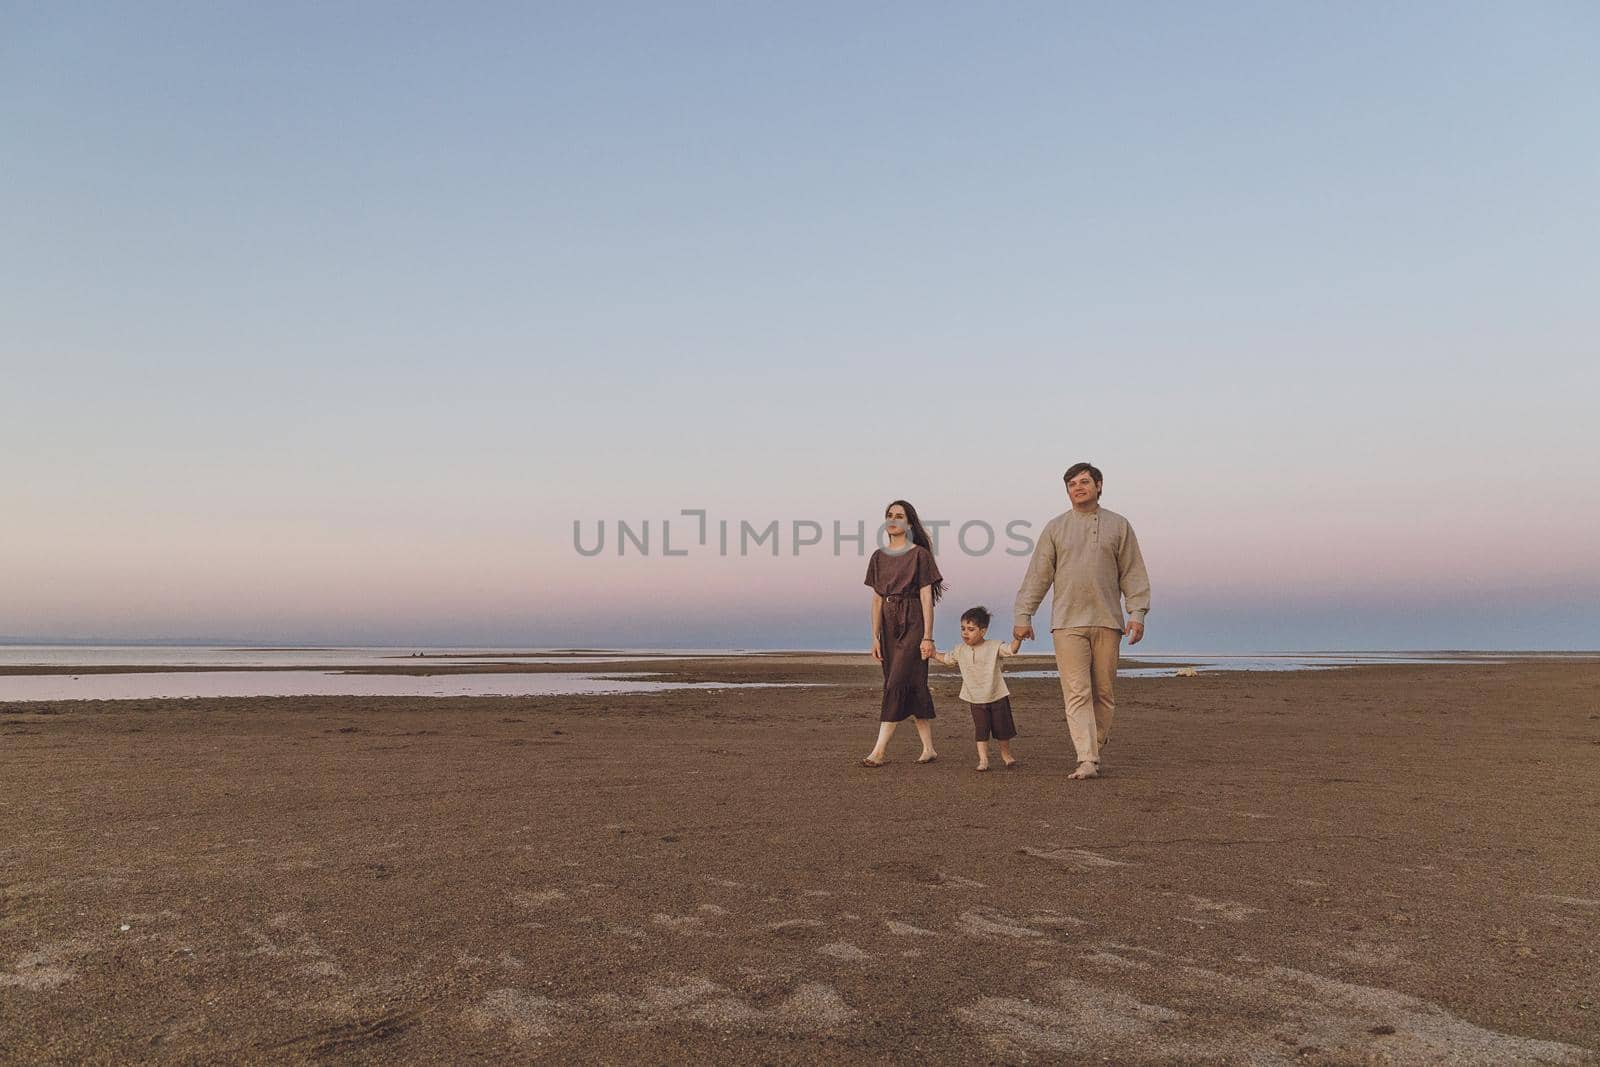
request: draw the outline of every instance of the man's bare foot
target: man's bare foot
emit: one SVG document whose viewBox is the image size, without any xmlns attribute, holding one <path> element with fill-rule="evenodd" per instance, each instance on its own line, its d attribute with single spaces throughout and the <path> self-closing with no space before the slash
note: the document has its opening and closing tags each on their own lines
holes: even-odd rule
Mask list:
<svg viewBox="0 0 1600 1067">
<path fill-rule="evenodd" d="M 1097 777 L 1099 772 L 1097 764 L 1086 761 L 1080 763 L 1073 773 L 1069 775 L 1069 779 L 1082 780 Z"/>
</svg>

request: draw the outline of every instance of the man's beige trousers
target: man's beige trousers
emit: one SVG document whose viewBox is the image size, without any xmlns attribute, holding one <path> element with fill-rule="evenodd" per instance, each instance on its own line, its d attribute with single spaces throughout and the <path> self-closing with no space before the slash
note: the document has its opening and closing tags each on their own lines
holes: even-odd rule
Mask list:
<svg viewBox="0 0 1600 1067">
<path fill-rule="evenodd" d="M 1123 632 L 1112 627 L 1081 626 L 1052 630 L 1054 648 L 1070 734 L 1080 762 L 1099 763 L 1099 751 L 1109 735 L 1115 709 L 1113 686 Z"/>
</svg>

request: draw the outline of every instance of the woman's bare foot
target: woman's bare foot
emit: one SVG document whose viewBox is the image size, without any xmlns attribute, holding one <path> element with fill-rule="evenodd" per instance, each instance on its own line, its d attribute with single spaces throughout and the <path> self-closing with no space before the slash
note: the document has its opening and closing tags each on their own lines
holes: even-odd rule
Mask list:
<svg viewBox="0 0 1600 1067">
<path fill-rule="evenodd" d="M 915 761 L 920 764 L 925 764 L 935 762 L 938 758 L 937 753 L 931 750 L 927 750 Z"/>
<path fill-rule="evenodd" d="M 1080 763 L 1074 772 L 1068 776 L 1069 779 L 1082 780 L 1097 777 L 1099 772 L 1097 764 L 1086 761 Z"/>
</svg>

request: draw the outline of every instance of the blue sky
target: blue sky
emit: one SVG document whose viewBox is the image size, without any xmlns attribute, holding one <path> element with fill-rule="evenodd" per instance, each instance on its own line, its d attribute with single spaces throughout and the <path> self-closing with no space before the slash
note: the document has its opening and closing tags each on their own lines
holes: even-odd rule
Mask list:
<svg viewBox="0 0 1600 1067">
<path fill-rule="evenodd" d="M 1150 643 L 1161 648 L 1599 647 L 1595 393 L 1600 15 L 1590 4 L 722 5 L 0 5 L 0 45 L 0 468 L 17 518 L 0 537 L 0 634 L 731 645 L 849 644 L 865 631 L 859 558 L 583 560 L 570 547 L 573 520 L 665 518 L 688 506 L 760 521 L 875 517 L 896 496 L 935 516 L 1041 522 L 1063 507 L 1059 473 L 1080 458 L 1107 469 L 1108 503 L 1140 529 L 1156 587 Z M 951 558 L 952 596 L 1005 604 L 1021 575 L 1015 560 Z"/>
</svg>

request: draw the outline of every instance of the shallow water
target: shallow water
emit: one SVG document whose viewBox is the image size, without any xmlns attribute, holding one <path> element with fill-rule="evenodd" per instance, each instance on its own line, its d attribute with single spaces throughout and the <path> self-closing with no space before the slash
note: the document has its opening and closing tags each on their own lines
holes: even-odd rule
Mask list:
<svg viewBox="0 0 1600 1067">
<path fill-rule="evenodd" d="M 477 662 L 585 665 L 631 661 L 644 657 L 655 659 L 688 659 L 712 656 L 745 656 L 749 651 L 701 649 L 684 650 L 636 649 L 593 651 L 558 655 L 555 649 L 497 648 L 382 647 L 364 646 L 301 648 L 245 648 L 213 646 L 43 645 L 0 645 L 0 667 L 126 666 L 209 667 L 224 669 L 282 666 L 334 668 L 353 666 L 417 666 L 422 652 L 427 662 L 454 665 Z"/>
<path fill-rule="evenodd" d="M 1237 671 L 1279 672 L 1328 670 L 1354 666 L 1381 665 L 1437 665 L 1505 662 L 1505 656 L 1482 654 L 1431 657 L 1400 653 L 1350 653 L 1346 654 L 1292 653 L 1261 655 L 1189 655 L 1174 653 L 1144 653 L 1132 655 L 1124 653 L 1124 659 L 1135 661 L 1141 658 L 1188 664 L 1201 673 Z M 1177 675 L 1178 667 L 1132 667 L 1118 669 L 1117 677 L 1170 677 Z M 1008 677 L 1057 678 L 1059 672 L 1052 670 L 1006 672 Z"/>
<path fill-rule="evenodd" d="M 807 686 L 811 683 L 750 683 L 655 681 L 648 674 L 552 673 L 526 674 L 459 674 L 426 676 L 350 674 L 309 671 L 219 671 L 215 672 L 0 676 L 0 702 L 67 700 L 121 700 L 167 698 L 326 696 L 401 697 L 532 696 L 652 693 L 685 689 L 750 689 Z"/>
<path fill-rule="evenodd" d="M 285 696 L 533 696 L 660 692 L 674 689 L 763 688 L 780 683 L 663 682 L 646 673 L 582 671 L 536 674 L 353 675 L 340 673 L 340 668 L 382 666 L 410 669 L 425 665 L 458 668 L 471 665 L 560 664 L 586 668 L 648 657 L 662 662 L 757 654 L 756 650 L 668 649 L 591 650 L 558 656 L 558 649 L 409 649 L 367 646 L 277 649 L 194 646 L 0 646 L 0 666 L 76 667 L 119 666 L 211 668 L 206 672 L 64 675 L 0 675 L 0 702 L 33 700 Z M 1513 659 L 1594 658 L 1594 653 L 1279 653 L 1232 655 L 1153 652 L 1124 653 L 1125 660 L 1193 665 L 1201 674 L 1219 671 L 1305 671 L 1378 664 L 1451 664 L 1496 663 Z M 1169 677 L 1179 668 L 1131 666 L 1118 671 L 1121 677 Z M 1054 670 L 1007 671 L 1014 678 L 1056 678 Z M 274 666 L 305 669 L 268 671 L 259 668 Z"/>
</svg>

